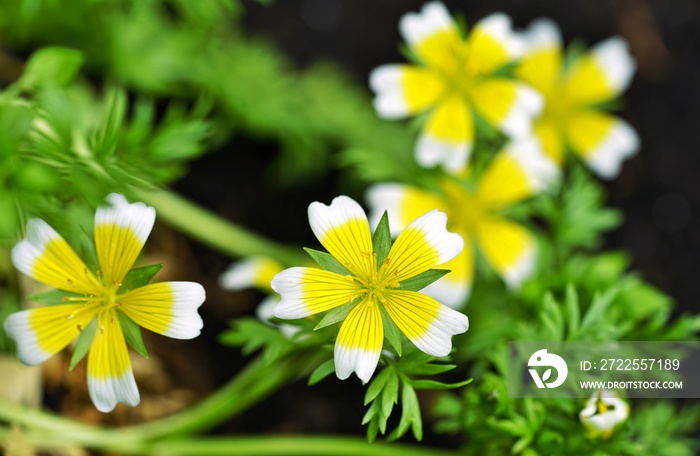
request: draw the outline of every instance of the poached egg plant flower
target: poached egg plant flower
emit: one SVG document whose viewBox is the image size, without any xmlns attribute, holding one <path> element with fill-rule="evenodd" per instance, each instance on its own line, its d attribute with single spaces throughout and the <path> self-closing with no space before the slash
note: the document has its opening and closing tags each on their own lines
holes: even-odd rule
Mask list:
<svg viewBox="0 0 700 456">
<path fill-rule="evenodd" d="M 376 369 L 382 349 L 386 325 L 393 323 L 418 348 L 429 355 L 446 356 L 452 350 L 451 336 L 467 331 L 469 324 L 466 316 L 413 289 L 408 284 L 422 274 L 429 273 L 431 269 L 450 260 L 460 252 L 464 243 L 462 237 L 446 230 L 446 214 L 435 210 L 425 213 L 407 226 L 392 245 L 387 229 L 385 242 L 373 242 L 367 217 L 360 205 L 349 197 L 339 196 L 328 206 L 318 202 L 311 203 L 308 210 L 309 221 L 313 232 L 319 241 L 333 257 L 336 271 L 306 267 L 289 268 L 276 275 L 272 281 L 272 288 L 281 295 L 281 302 L 274 308 L 277 318 L 297 319 L 344 306 L 351 307 L 340 328 L 334 347 L 335 372 L 339 379 L 347 379 L 353 371 L 364 382 L 368 382 Z"/>
<path fill-rule="evenodd" d="M 534 140 L 521 140 L 508 145 L 496 154 L 485 170 L 471 186 L 461 179 L 446 176 L 441 179 L 439 193 L 404 184 L 394 183 L 377 184 L 369 188 L 367 195 L 373 221 L 378 219 L 384 211 L 388 211 L 392 234 L 396 235 L 418 215 L 435 207 L 448 215 L 450 229 L 463 236 L 466 241 L 464 251 L 442 267 L 451 270 L 443 279 L 428 286 L 423 292 L 452 307 L 458 307 L 464 304 L 470 293 L 473 280 L 476 249 L 477 245 L 485 259 L 510 287 L 515 288 L 534 270 L 537 244 L 533 235 L 525 228 L 501 214 L 505 209 L 542 191 L 558 174 L 554 164 L 544 156 Z"/>
<path fill-rule="evenodd" d="M 41 219 L 33 219 L 28 222 L 26 238 L 12 249 L 12 260 L 17 269 L 36 280 L 66 293 L 59 304 L 13 313 L 5 320 L 4 329 L 16 341 L 18 357 L 21 362 L 30 365 L 40 364 L 67 346 L 71 341 L 88 333 L 88 328 L 93 328 L 87 364 L 88 392 L 96 408 L 102 412 L 110 412 L 119 401 L 133 407 L 141 401 L 134 378 L 124 335 L 134 323 L 154 332 L 178 339 L 192 339 L 199 335 L 204 322 L 196 311 L 205 300 L 205 292 L 201 284 L 190 282 L 165 282 L 148 284 L 131 288 L 125 280 L 152 229 L 155 219 L 155 210 L 142 203 L 129 204 L 123 195 L 111 194 L 107 197 L 110 207 L 98 207 L 95 215 L 94 238 L 95 250 L 100 269 L 96 271 L 90 270 L 62 237 Z"/>
<path fill-rule="evenodd" d="M 598 391 L 587 401 L 586 405 L 579 414 L 579 418 L 582 424 L 587 431 L 590 437 L 597 438 L 606 439 L 611 437 L 616 429 L 628 418 L 629 412 L 629 405 L 623 400 L 617 397 L 614 392 L 607 390 Z"/>
<path fill-rule="evenodd" d="M 498 75 L 498 71 L 519 57 L 524 49 L 522 39 L 512 31 L 509 17 L 501 13 L 490 15 L 476 24 L 467 37 L 463 38 L 457 26 L 444 5 L 439 2 L 432 2 L 423 6 L 421 13 L 408 13 L 401 18 L 399 28 L 411 51 L 420 62 L 415 65 L 386 64 L 374 69 L 370 75 L 370 86 L 376 95 L 373 106 L 382 118 L 402 118 L 424 112 L 428 114 L 415 150 L 417 160 L 422 166 L 431 167 L 441 164 L 449 172 L 461 171 L 468 161 L 475 139 L 475 115 L 512 137 L 519 137 L 531 133 L 532 119 L 541 111 L 542 101 L 538 93 L 522 81 Z"/>
<path fill-rule="evenodd" d="M 627 122 L 607 112 L 600 106 L 618 97 L 628 86 L 635 70 L 635 63 L 628 50 L 627 44 L 622 38 L 614 37 L 603 41 L 581 56 L 570 65 L 565 65 L 561 35 L 557 25 L 552 20 L 540 19 L 532 23 L 525 34 L 527 49 L 516 70 L 516 75 L 542 93 L 545 101 L 543 113 L 535 122 L 533 132 L 547 155 L 560 165 L 564 163 L 567 148 L 573 151 L 600 177 L 610 179 L 617 176 L 623 160 L 637 152 L 640 142 L 637 133 Z"/>
</svg>

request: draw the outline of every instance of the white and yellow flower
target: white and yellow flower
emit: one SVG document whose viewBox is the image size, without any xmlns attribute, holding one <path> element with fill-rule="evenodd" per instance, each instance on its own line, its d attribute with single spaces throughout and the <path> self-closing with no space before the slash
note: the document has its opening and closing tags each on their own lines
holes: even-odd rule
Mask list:
<svg viewBox="0 0 700 456">
<path fill-rule="evenodd" d="M 474 274 L 475 248 L 479 248 L 484 257 L 509 286 L 516 287 L 534 270 L 537 246 L 534 236 L 525 228 L 503 216 L 503 210 L 537 193 L 546 187 L 557 174 L 556 166 L 543 156 L 534 140 L 521 140 L 510 145 L 498 153 L 476 183 L 475 189 L 456 179 L 445 177 L 441 184 L 441 191 L 437 193 L 403 184 L 376 184 L 368 190 L 367 199 L 371 209 L 371 220 L 378 220 L 382 213 L 387 209 L 392 234 L 396 236 L 415 216 L 436 208 L 448 215 L 449 229 L 463 236 L 466 242 L 462 253 L 442 266 L 453 271 L 424 289 L 425 293 L 452 307 L 462 306 L 470 294 Z"/>
<path fill-rule="evenodd" d="M 286 319 L 298 319 L 333 309 L 352 302 L 357 302 L 342 324 L 335 343 L 334 355 L 336 375 L 341 379 L 348 378 L 353 371 L 364 382 L 369 381 L 377 366 L 384 340 L 384 331 L 381 307 L 409 340 L 425 353 L 435 356 L 446 356 L 451 350 L 451 336 L 468 330 L 468 317 L 421 293 L 399 289 L 401 283 L 450 260 L 461 251 L 464 242 L 460 236 L 446 231 L 446 214 L 436 211 L 428 212 L 410 223 L 393 244 L 385 259 L 378 264 L 366 215 L 358 203 L 346 196 L 339 196 L 328 206 L 316 201 L 309 206 L 309 222 L 316 237 L 334 258 L 348 270 L 346 275 L 315 268 L 297 267 L 287 269 L 274 277 L 271 287 L 281 295 L 281 300 L 275 309 L 275 316 Z"/>
<path fill-rule="evenodd" d="M 627 88 L 635 70 L 635 63 L 624 40 L 618 37 L 610 38 L 600 43 L 569 66 L 564 65 L 563 47 L 560 32 L 556 24 L 549 20 L 541 19 L 532 23 L 526 33 L 527 50 L 516 70 L 516 75 L 540 91 L 545 99 L 545 105 L 541 117 L 535 122 L 534 133 L 539 140 L 543 149 L 555 162 L 562 164 L 565 160 L 565 152 L 568 147 L 584 161 L 595 173 L 604 178 L 613 178 L 618 174 L 622 161 L 637 152 L 639 145 L 638 135 L 627 122 L 602 110 L 599 106 L 616 98 Z"/>
<path fill-rule="evenodd" d="M 607 390 L 603 390 L 595 393 L 588 401 L 585 407 L 579 414 L 580 421 L 591 437 L 606 439 L 611 437 L 616 429 L 627 419 L 630 411 L 629 406 L 626 402 L 616 396 L 615 393 Z"/>
<path fill-rule="evenodd" d="M 401 33 L 421 65 L 383 65 L 373 70 L 370 76 L 370 86 L 376 94 L 374 106 L 380 116 L 386 118 L 401 118 L 428 111 L 428 116 L 416 148 L 416 159 L 422 166 L 430 167 L 440 164 L 451 172 L 461 171 L 468 161 L 475 138 L 475 114 L 509 135 L 519 137 L 531 132 L 532 118 L 541 111 L 542 100 L 537 92 L 520 81 L 496 75 L 497 71 L 519 57 L 524 49 L 521 39 L 513 33 L 509 17 L 501 13 L 491 15 L 477 23 L 466 39 L 462 37 L 454 21 L 443 4 L 439 2 L 432 2 L 423 6 L 421 13 L 409 13 L 403 16 L 399 24 Z"/>
<path fill-rule="evenodd" d="M 95 217 L 95 247 L 101 270 L 91 271 L 65 240 L 42 219 L 29 220 L 26 238 L 12 249 L 12 260 L 18 270 L 40 282 L 63 291 L 83 295 L 66 299 L 66 303 L 17 312 L 9 316 L 4 323 L 5 330 L 17 343 L 18 358 L 25 364 L 34 365 L 41 363 L 64 348 L 92 322 L 96 320 L 97 328 L 90 347 L 87 370 L 89 394 L 97 409 L 103 412 L 111 411 L 119 401 L 133 407 L 139 403 L 140 397 L 134 378 L 124 335 L 118 317 L 119 312 L 144 328 L 176 339 L 191 339 L 198 336 L 204 323 L 196 311 L 205 299 L 205 293 L 201 284 L 190 282 L 170 282 L 154 283 L 120 293 L 122 282 L 138 257 L 155 221 L 155 210 L 142 203 L 129 204 L 122 195 L 112 194 L 106 197 L 111 206 L 98 208 Z"/>
</svg>

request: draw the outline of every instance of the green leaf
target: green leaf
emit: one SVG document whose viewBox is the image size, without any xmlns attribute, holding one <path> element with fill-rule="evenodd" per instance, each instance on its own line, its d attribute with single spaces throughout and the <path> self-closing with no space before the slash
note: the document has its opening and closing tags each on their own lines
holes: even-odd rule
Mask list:
<svg viewBox="0 0 700 456">
<path fill-rule="evenodd" d="M 392 243 L 387 211 L 384 212 L 376 228 L 372 238 L 373 251 L 377 254 L 377 269 L 378 271 L 390 251 Z"/>
<path fill-rule="evenodd" d="M 399 384 L 399 376 L 393 368 L 382 391 L 381 400 L 381 408 L 380 413 L 382 417 L 388 419 L 394 406 L 398 402 Z"/>
<path fill-rule="evenodd" d="M 309 377 L 307 385 L 311 386 L 323 380 L 335 370 L 334 359 L 329 359 L 320 365 L 313 371 Z"/>
<path fill-rule="evenodd" d="M 601 295 L 597 293 L 593 298 L 592 304 L 587 311 L 581 323 L 581 328 L 587 328 L 590 326 L 594 326 L 601 319 L 602 319 L 609 306 L 613 300 L 618 290 L 615 288 Z"/>
<path fill-rule="evenodd" d="M 326 313 L 319 323 L 314 327 L 314 331 L 334 324 L 344 320 L 349 314 L 352 310 L 360 301 L 363 297 L 359 297 L 351 302 L 340 306 L 333 309 Z"/>
<path fill-rule="evenodd" d="M 433 380 L 427 379 L 422 379 L 418 380 L 412 380 L 411 382 L 412 386 L 416 389 L 442 390 L 459 388 L 468 384 L 474 380 L 472 379 L 467 379 L 461 382 L 454 383 L 448 384 Z"/>
<path fill-rule="evenodd" d="M 84 299 L 85 296 L 81 294 L 71 293 L 60 290 L 52 290 L 47 292 L 35 294 L 24 298 L 29 301 L 38 302 L 44 304 L 51 305 L 64 304 L 68 303 L 68 299 L 64 298 L 75 298 Z"/>
<path fill-rule="evenodd" d="M 81 332 L 76 341 L 76 344 L 70 361 L 69 370 L 72 370 L 85 356 L 89 352 L 97 327 L 97 320 L 95 317 Z"/>
<path fill-rule="evenodd" d="M 415 365 L 402 367 L 402 372 L 409 374 L 416 375 L 434 375 L 446 372 L 453 369 L 457 366 L 453 364 L 439 364 L 425 363 L 423 364 L 417 364 Z"/>
<path fill-rule="evenodd" d="M 452 270 L 436 269 L 431 269 L 401 282 L 399 287 L 395 288 L 399 290 L 414 291 L 419 291 L 449 273 Z"/>
<path fill-rule="evenodd" d="M 331 255 L 328 253 L 319 251 L 309 248 L 303 248 L 319 266 L 323 269 L 327 271 L 333 272 L 340 274 L 344 276 L 348 275 L 352 275 L 350 271 Z"/>
<path fill-rule="evenodd" d="M 400 330 L 395 323 L 388 314 L 385 309 L 383 305 L 380 305 L 380 309 L 384 331 L 385 336 L 400 357 L 402 354 L 402 334 Z"/>
<path fill-rule="evenodd" d="M 422 440 L 422 423 L 419 403 L 414 389 L 408 384 L 404 382 L 402 392 L 402 413 L 399 424 L 388 437 L 390 441 L 398 439 L 406 433 L 409 428 L 413 428 L 414 437 L 418 440 Z"/>
<path fill-rule="evenodd" d="M 131 347 L 135 349 L 137 353 L 148 359 L 149 357 L 142 339 L 140 327 L 122 312 L 117 309 L 116 313 L 126 341 Z"/>
<path fill-rule="evenodd" d="M 130 270 L 125 277 L 119 289 L 119 294 L 122 294 L 134 289 L 147 285 L 158 272 L 163 268 L 164 264 L 155 264 L 147 266 L 141 267 Z"/>
<path fill-rule="evenodd" d="M 83 54 L 77 50 L 59 47 L 45 47 L 32 54 L 19 81 L 20 85 L 27 87 L 60 86 L 67 85 L 75 77 L 83 63 L 84 59 Z"/>
</svg>

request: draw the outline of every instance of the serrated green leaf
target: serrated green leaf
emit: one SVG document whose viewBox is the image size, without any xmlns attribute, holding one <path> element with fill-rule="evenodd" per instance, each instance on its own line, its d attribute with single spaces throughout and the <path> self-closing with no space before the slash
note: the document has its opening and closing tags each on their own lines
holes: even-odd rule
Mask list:
<svg viewBox="0 0 700 456">
<path fill-rule="evenodd" d="M 392 441 L 402 437 L 412 426 L 414 429 L 414 435 L 418 441 L 422 436 L 422 426 L 420 408 L 415 391 L 409 384 L 404 383 L 402 389 L 401 401 L 402 409 L 402 413 L 399 424 L 388 437 L 388 440 Z M 418 424 L 413 424 L 418 420 Z"/>
<path fill-rule="evenodd" d="M 380 305 L 380 310 L 382 318 L 382 322 L 385 336 L 399 356 L 403 355 L 402 354 L 402 334 L 400 330 L 388 314 L 385 309 L 383 305 Z"/>
<path fill-rule="evenodd" d="M 450 272 L 452 270 L 436 269 L 431 269 L 401 282 L 399 287 L 395 288 L 399 290 L 414 291 L 418 291 L 431 284 Z"/>
<path fill-rule="evenodd" d="M 304 249 L 321 268 L 327 271 L 334 272 L 343 276 L 352 275 L 350 271 L 336 259 L 331 254 L 304 247 Z"/>
<path fill-rule="evenodd" d="M 131 290 L 147 285 L 159 271 L 163 268 L 164 264 L 155 264 L 147 266 L 132 269 L 128 272 L 119 288 L 119 294 L 123 294 Z"/>
<path fill-rule="evenodd" d="M 72 370 L 85 356 L 89 352 L 97 327 L 97 320 L 95 317 L 80 333 L 76 341 L 76 344 L 70 361 L 69 370 Z"/>
<path fill-rule="evenodd" d="M 376 228 L 372 238 L 373 249 L 377 256 L 376 258 L 377 264 L 377 270 L 379 270 L 383 262 L 387 256 L 391 248 L 392 243 L 387 211 L 384 212 Z"/>
<path fill-rule="evenodd" d="M 35 294 L 26 297 L 25 299 L 29 301 L 43 303 L 43 304 L 52 305 L 65 304 L 69 303 L 69 300 L 64 298 L 75 298 L 82 299 L 86 297 L 81 294 L 71 293 L 60 290 L 52 290 L 47 292 Z"/>
<path fill-rule="evenodd" d="M 468 384 L 474 380 L 472 379 L 467 379 L 463 381 L 449 384 L 440 382 L 435 380 L 425 379 L 421 379 L 419 380 L 412 380 L 411 385 L 416 389 L 442 390 L 459 388 Z"/>
<path fill-rule="evenodd" d="M 145 358 L 149 358 L 148 354 L 142 339 L 140 327 L 122 312 L 118 308 L 116 313 L 123 333 L 126 341 L 134 350 Z"/>
<path fill-rule="evenodd" d="M 319 323 L 314 327 L 314 331 L 334 324 L 344 320 L 349 314 L 352 310 L 360 301 L 363 297 L 359 297 L 351 302 L 340 306 L 333 309 L 326 313 Z"/>
<path fill-rule="evenodd" d="M 309 377 L 307 384 L 310 386 L 315 384 L 323 380 L 329 375 L 335 371 L 334 359 L 329 359 L 320 365 L 313 371 Z"/>
<path fill-rule="evenodd" d="M 367 388 L 364 400 L 364 405 L 366 405 L 370 402 L 376 398 L 383 389 L 390 375 L 394 368 L 389 366 L 382 369 L 379 374 L 374 377 L 369 384 L 368 388 Z"/>
</svg>

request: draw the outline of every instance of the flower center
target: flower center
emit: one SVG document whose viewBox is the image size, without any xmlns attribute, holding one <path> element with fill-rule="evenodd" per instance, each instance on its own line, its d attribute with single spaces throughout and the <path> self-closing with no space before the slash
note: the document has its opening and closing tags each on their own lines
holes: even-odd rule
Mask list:
<svg viewBox="0 0 700 456">
<path fill-rule="evenodd" d="M 89 314 L 93 314 L 98 317 L 101 325 L 99 330 L 104 331 L 103 321 L 108 321 L 114 323 L 116 318 L 114 309 L 122 306 L 118 299 L 118 292 L 122 284 L 117 282 L 110 283 L 106 283 L 104 276 L 100 270 L 92 277 L 96 277 L 97 289 L 94 294 L 90 294 L 86 293 L 81 296 L 66 296 L 61 299 L 72 304 L 78 304 L 83 303 L 82 307 L 74 311 L 65 318 L 72 319 Z M 77 324 L 76 328 L 80 333 L 84 329 L 81 324 Z M 86 268 L 85 275 L 91 274 Z"/>
<path fill-rule="evenodd" d="M 359 297 L 366 297 L 365 302 L 369 305 L 384 301 L 384 293 L 390 289 L 399 287 L 401 285 L 395 280 L 398 270 L 392 269 L 390 257 L 385 258 L 380 267 L 377 262 L 378 254 L 374 252 L 362 252 L 362 256 L 366 259 L 365 267 L 361 275 L 355 276 L 347 276 L 348 279 L 356 282 L 358 286 L 358 291 L 350 296 L 349 301 L 353 301 Z"/>
</svg>

